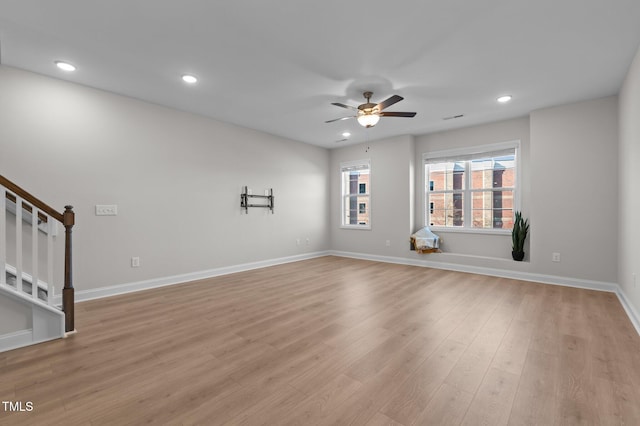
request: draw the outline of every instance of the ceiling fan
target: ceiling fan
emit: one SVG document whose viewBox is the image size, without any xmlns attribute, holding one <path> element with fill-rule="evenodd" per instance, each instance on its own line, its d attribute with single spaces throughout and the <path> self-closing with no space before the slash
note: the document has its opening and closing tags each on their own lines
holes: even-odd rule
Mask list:
<svg viewBox="0 0 640 426">
<path fill-rule="evenodd" d="M 356 115 L 325 121 L 327 123 L 349 119 L 356 118 L 359 124 L 367 128 L 375 126 L 381 117 L 406 117 L 411 118 L 415 116 L 417 112 L 385 112 L 384 109 L 404 99 L 404 98 L 395 94 L 379 104 L 371 103 L 370 99 L 374 92 L 366 91 L 363 94 L 367 102 L 356 107 L 351 106 L 340 103 L 331 103 L 333 105 L 352 110 L 356 112 Z"/>
</svg>

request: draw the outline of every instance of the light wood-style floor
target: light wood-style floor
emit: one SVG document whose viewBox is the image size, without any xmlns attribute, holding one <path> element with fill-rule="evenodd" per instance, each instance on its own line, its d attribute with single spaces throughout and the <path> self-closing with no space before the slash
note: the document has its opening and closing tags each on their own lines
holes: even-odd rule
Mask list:
<svg viewBox="0 0 640 426">
<path fill-rule="evenodd" d="M 7 413 L 0 408 L 0 424 L 95 425 L 186 424 L 280 425 L 347 424 L 388 425 L 589 425 L 640 425 L 640 339 L 614 294 L 438 270 L 331 257 L 326 257 L 76 305 L 78 333 L 69 338 L 0 354 L 0 400 L 33 402 L 33 412 Z"/>
</svg>

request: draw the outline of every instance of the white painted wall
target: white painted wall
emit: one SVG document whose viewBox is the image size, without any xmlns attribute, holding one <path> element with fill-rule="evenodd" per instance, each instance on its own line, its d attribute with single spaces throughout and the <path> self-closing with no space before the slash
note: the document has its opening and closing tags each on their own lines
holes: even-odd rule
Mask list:
<svg viewBox="0 0 640 426">
<path fill-rule="evenodd" d="M 378 141 L 370 144 L 359 144 L 331 150 L 331 161 L 330 174 L 332 196 L 330 213 L 331 225 L 332 249 L 339 251 L 366 253 L 385 256 L 405 256 L 409 247 L 409 237 L 411 233 L 413 188 L 412 184 L 413 178 L 412 169 L 414 150 L 414 142 L 412 136 L 403 136 Z M 341 199 L 340 162 L 371 159 L 371 230 L 340 229 L 341 221 L 340 213 Z M 390 246 L 386 246 L 386 240 L 390 240 Z"/>
<path fill-rule="evenodd" d="M 530 210 L 531 214 L 531 236 L 530 247 L 533 270 L 544 274 L 613 283 L 617 282 L 618 169 L 618 129 L 617 96 L 537 110 L 531 113 L 531 156 L 530 160 L 531 186 Z M 561 252 L 561 263 L 555 263 L 551 261 L 553 252 Z"/>
<path fill-rule="evenodd" d="M 618 239 L 618 281 L 624 293 L 637 313 L 640 313 L 640 220 L 638 219 L 640 210 L 640 48 L 630 68 L 620 92 L 619 99 L 620 132 L 619 139 L 619 216 Z M 636 274 L 636 281 L 635 286 L 632 274 Z"/>
<path fill-rule="evenodd" d="M 329 154 L 327 150 L 125 97 L 45 77 L 0 65 L 0 173 L 60 210 L 68 203 L 76 208 L 76 225 L 74 232 L 74 284 L 79 291 L 325 250 L 329 248 L 328 189 Z M 241 187 L 247 184 L 256 194 L 273 187 L 275 195 L 275 215 L 254 208 L 245 216 L 239 207 Z M 95 204 L 118 204 L 118 217 L 95 217 Z M 130 268 L 131 256 L 140 256 L 141 268 Z M 295 245 L 297 237 L 311 244 Z"/>
</svg>

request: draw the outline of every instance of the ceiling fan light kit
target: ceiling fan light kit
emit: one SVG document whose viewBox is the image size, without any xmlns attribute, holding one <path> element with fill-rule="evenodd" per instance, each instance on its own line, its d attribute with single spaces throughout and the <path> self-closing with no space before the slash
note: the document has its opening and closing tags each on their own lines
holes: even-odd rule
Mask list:
<svg viewBox="0 0 640 426">
<path fill-rule="evenodd" d="M 366 128 L 371 128 L 377 124 L 381 117 L 385 116 L 392 117 L 406 117 L 410 118 L 415 116 L 416 112 L 383 112 L 384 109 L 404 99 L 400 96 L 394 95 L 379 104 L 372 103 L 370 99 L 373 93 L 369 91 L 362 93 L 367 102 L 356 107 L 351 106 L 340 103 L 332 103 L 332 105 L 356 111 L 357 115 L 325 121 L 327 123 L 344 120 L 352 118 L 356 118 L 359 124 Z"/>
<path fill-rule="evenodd" d="M 366 128 L 369 128 L 375 126 L 378 122 L 380 118 L 379 114 L 373 113 L 359 113 L 357 117 L 357 120 L 360 125 Z"/>
</svg>

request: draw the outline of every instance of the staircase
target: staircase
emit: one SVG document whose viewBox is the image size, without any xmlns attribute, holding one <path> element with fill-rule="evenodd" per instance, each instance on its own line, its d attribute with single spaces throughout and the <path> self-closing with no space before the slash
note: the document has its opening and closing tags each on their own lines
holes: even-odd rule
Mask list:
<svg viewBox="0 0 640 426">
<path fill-rule="evenodd" d="M 15 268 L 9 265 L 6 265 L 6 284 L 11 287 L 17 290 L 17 278 Z M 32 290 L 33 292 L 32 277 L 29 275 L 23 273 L 22 286 L 22 290 L 25 294 L 33 296 Z M 39 282 L 38 285 L 38 290 L 37 298 L 42 301 L 46 303 L 48 299 L 48 284 Z"/>
<path fill-rule="evenodd" d="M 72 206 L 66 206 L 64 212 L 60 213 L 12 182 L 0 175 L 0 352 L 18 347 L 63 337 L 68 332 L 74 331 L 74 291 L 72 281 L 72 229 L 75 219 Z M 61 299 L 55 293 L 56 289 L 62 289 L 62 306 L 56 306 L 55 301 Z M 58 231 L 60 223 L 65 230 L 63 242 Z M 64 264 L 58 261 L 64 258 Z M 62 249 L 63 256 L 58 255 Z"/>
</svg>

